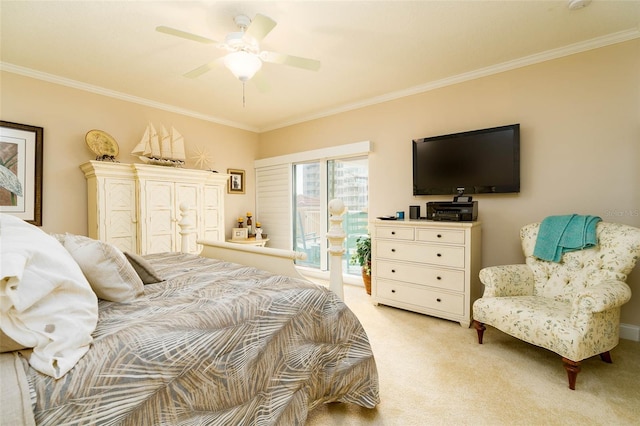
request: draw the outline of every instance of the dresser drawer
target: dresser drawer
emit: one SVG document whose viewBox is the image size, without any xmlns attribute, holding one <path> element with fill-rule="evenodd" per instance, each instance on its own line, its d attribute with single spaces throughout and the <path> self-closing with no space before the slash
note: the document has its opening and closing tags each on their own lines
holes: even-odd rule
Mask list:
<svg viewBox="0 0 640 426">
<path fill-rule="evenodd" d="M 416 305 L 424 308 L 437 310 L 456 315 L 464 315 L 464 297 L 460 294 L 452 294 L 444 292 L 434 291 L 424 287 L 414 286 L 397 282 L 384 280 L 377 280 L 376 296 L 379 298 L 406 304 Z"/>
<path fill-rule="evenodd" d="M 376 228 L 376 237 L 381 238 L 399 240 L 414 240 L 414 228 L 397 226 L 398 227 L 388 226 L 380 226 Z"/>
<path fill-rule="evenodd" d="M 435 265 L 459 268 L 464 268 L 465 264 L 465 251 L 464 247 L 446 246 L 431 244 L 414 244 L 402 242 L 377 240 L 376 243 L 376 261 L 378 258 L 425 263 Z"/>
<path fill-rule="evenodd" d="M 430 228 L 426 229 L 416 229 L 416 241 L 456 244 L 465 244 L 465 233 L 463 230 L 447 229 L 439 229 Z"/>
<path fill-rule="evenodd" d="M 463 270 L 450 270 L 430 267 L 422 265 L 396 262 L 381 260 L 377 260 L 375 264 L 377 276 L 381 278 L 396 280 L 448 290 L 463 292 L 465 287 L 465 275 Z"/>
</svg>

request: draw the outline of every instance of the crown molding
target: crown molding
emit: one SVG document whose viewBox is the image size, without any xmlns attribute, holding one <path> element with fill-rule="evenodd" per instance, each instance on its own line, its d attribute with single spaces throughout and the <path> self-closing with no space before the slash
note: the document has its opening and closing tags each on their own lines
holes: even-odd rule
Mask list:
<svg viewBox="0 0 640 426">
<path fill-rule="evenodd" d="M 393 100 L 426 92 L 440 88 L 480 78 L 531 65 L 615 44 L 640 38 L 640 31 L 637 27 L 562 47 L 516 59 L 454 76 L 438 80 L 421 85 L 375 97 L 342 106 L 331 110 L 327 110 L 319 113 L 302 117 L 298 119 L 279 123 L 269 127 L 260 128 L 258 132 L 265 132 L 309 121 L 374 105 Z"/>
<path fill-rule="evenodd" d="M 635 39 L 640 37 L 640 28 L 630 29 L 580 42 L 487 67 L 394 92 L 371 98 L 314 114 L 307 115 L 261 128 L 252 127 L 242 123 L 226 120 L 170 105 L 161 103 L 92 85 L 0 61 L 0 70 L 17 74 L 122 100 L 187 116 L 231 127 L 258 133 L 265 132 L 370 106 L 460 83 L 531 65 Z"/>
<path fill-rule="evenodd" d="M 253 132 L 258 132 L 257 128 L 249 126 L 243 123 L 225 120 L 193 111 L 139 97 L 89 84 L 43 72 L 20 66 L 5 62 L 0 62 L 0 70 L 9 72 L 40 80 L 73 88 L 121 100 L 191 117 L 218 124 Z"/>
</svg>

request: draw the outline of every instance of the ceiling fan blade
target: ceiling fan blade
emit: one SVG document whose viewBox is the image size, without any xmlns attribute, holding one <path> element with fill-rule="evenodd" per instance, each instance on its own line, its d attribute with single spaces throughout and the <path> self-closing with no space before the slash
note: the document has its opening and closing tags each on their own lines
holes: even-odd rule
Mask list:
<svg viewBox="0 0 640 426">
<path fill-rule="evenodd" d="M 263 61 L 273 63 L 286 65 L 309 70 L 315 71 L 319 70 L 321 64 L 320 61 L 315 60 L 306 58 L 289 55 L 280 53 L 264 51 L 260 53 L 260 57 Z"/>
<path fill-rule="evenodd" d="M 250 43 L 252 38 L 258 43 L 276 26 L 276 22 L 270 18 L 260 14 L 256 14 L 255 18 L 253 19 L 251 23 L 247 28 L 243 38 Z"/>
<path fill-rule="evenodd" d="M 220 65 L 222 59 L 217 59 L 210 62 L 192 70 L 182 75 L 188 78 L 196 78 Z"/>
<path fill-rule="evenodd" d="M 156 31 L 170 35 L 176 36 L 182 38 L 193 41 L 206 44 L 212 44 L 217 42 L 211 39 L 205 37 L 190 33 L 180 30 L 169 27 L 163 26 L 156 27 Z"/>
</svg>

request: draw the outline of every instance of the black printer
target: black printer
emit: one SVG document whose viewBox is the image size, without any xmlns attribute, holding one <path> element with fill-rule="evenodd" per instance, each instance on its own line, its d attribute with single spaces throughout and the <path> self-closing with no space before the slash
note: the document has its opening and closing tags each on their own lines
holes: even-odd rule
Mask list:
<svg viewBox="0 0 640 426">
<path fill-rule="evenodd" d="M 448 202 L 426 202 L 427 212 L 426 220 L 443 221 L 476 221 L 478 214 L 478 201 L 470 201 L 464 202 L 460 201 Z"/>
</svg>

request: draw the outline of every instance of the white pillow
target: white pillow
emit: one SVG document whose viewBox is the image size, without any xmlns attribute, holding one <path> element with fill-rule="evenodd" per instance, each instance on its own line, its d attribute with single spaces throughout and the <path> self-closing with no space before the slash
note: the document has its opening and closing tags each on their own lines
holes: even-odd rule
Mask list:
<svg viewBox="0 0 640 426">
<path fill-rule="evenodd" d="M 67 373 L 88 350 L 92 339 L 91 333 L 95 330 L 98 317 L 98 305 L 96 296 L 77 264 L 57 240 L 36 227 L 14 216 L 0 214 L 0 307 L 2 317 L 1 326 L 3 332 L 17 343 L 33 350 L 29 358 L 30 366 L 43 373 L 58 378 Z"/>
<path fill-rule="evenodd" d="M 87 237 L 79 235 L 66 234 L 64 240 L 64 246 L 75 260 L 98 297 L 105 300 L 119 302 L 124 302 L 133 300 L 144 292 L 143 282 L 121 251 L 113 245 Z"/>
</svg>

